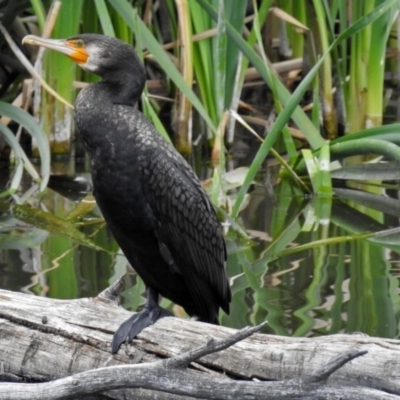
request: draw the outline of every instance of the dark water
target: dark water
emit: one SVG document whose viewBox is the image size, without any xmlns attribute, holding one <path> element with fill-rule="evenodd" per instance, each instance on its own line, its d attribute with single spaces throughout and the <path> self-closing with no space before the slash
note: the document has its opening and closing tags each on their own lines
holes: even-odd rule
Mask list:
<svg viewBox="0 0 400 400">
<path fill-rule="evenodd" d="M 268 320 L 265 332 L 283 335 L 312 336 L 343 332 L 363 332 L 370 335 L 395 338 L 398 334 L 400 299 L 399 292 L 400 234 L 395 234 L 362 239 L 357 237 L 368 232 L 375 232 L 398 226 L 398 216 L 387 214 L 349 201 L 297 196 L 290 183 L 284 181 L 277 183 L 273 178 L 268 185 L 253 187 L 247 207 L 242 212 L 236 226 L 228 231 L 226 238 L 228 253 L 227 271 L 231 279 L 233 298 L 230 316 L 221 314 L 221 324 L 238 328 Z M 101 251 L 80 244 L 75 240 L 64 235 L 51 233 L 3 214 L 0 220 L 0 288 L 63 299 L 69 299 L 96 295 L 119 277 L 127 274 L 122 302 L 125 307 L 136 311 L 144 302 L 144 284 L 129 265 L 102 221 L 96 208 L 77 212 L 82 203 L 49 189 L 41 202 L 32 204 L 67 221 L 80 222 L 82 231 L 108 251 Z M 181 316 L 185 316 L 183 310 L 164 299 L 162 304 Z M 300 251 L 288 253 L 287 249 L 294 249 L 301 245 L 305 247 Z"/>
</svg>

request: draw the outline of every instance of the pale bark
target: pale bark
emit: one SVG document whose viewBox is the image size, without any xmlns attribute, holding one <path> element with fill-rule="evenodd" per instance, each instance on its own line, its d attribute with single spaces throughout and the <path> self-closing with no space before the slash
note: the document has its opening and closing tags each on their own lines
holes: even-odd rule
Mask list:
<svg viewBox="0 0 400 400">
<path fill-rule="evenodd" d="M 110 299 L 110 291 L 95 298 L 63 301 L 0 290 L 0 380 L 9 383 L 0 383 L 0 399 L 48 399 L 51 393 L 59 398 L 69 393 L 74 398 L 84 398 L 83 393 L 101 392 L 107 399 L 137 398 L 146 399 L 218 398 L 223 399 L 313 399 L 330 398 L 353 399 L 400 399 L 400 382 L 398 375 L 400 360 L 400 340 L 382 339 L 359 335 L 335 335 L 316 338 L 294 338 L 255 334 L 222 351 L 213 352 L 190 364 L 189 369 L 178 363 L 182 357 L 165 361 L 165 357 L 175 357 L 185 352 L 190 361 L 195 349 L 208 343 L 211 339 L 225 340 L 237 330 L 175 318 L 164 318 L 142 332 L 130 346 L 123 346 L 116 356 L 111 355 L 110 344 L 114 331 L 130 314 Z M 331 367 L 328 362 L 338 357 L 340 362 Z M 24 382 L 49 382 L 41 385 L 32 385 Z M 120 366 L 109 371 L 103 367 Z M 348 363 L 346 357 L 358 357 Z M 134 364 L 132 368 L 122 367 L 127 364 Z M 84 375 L 74 375 L 95 369 Z M 264 380 L 276 382 L 258 382 Z"/>
</svg>

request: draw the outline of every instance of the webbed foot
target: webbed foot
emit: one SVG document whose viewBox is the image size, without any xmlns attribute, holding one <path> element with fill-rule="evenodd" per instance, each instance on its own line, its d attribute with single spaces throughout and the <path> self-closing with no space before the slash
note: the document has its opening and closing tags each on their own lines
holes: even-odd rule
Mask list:
<svg viewBox="0 0 400 400">
<path fill-rule="evenodd" d="M 122 343 L 128 343 L 144 329 L 153 324 L 158 320 L 164 317 L 173 316 L 173 314 L 158 305 L 158 293 L 149 288 L 147 292 L 147 303 L 142 311 L 134 314 L 119 327 L 115 333 L 111 344 L 112 354 L 115 354 L 118 350 Z"/>
</svg>

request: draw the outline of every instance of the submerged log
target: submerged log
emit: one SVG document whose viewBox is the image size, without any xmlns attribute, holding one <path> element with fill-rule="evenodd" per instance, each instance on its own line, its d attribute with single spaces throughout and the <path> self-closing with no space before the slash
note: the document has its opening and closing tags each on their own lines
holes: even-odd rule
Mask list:
<svg viewBox="0 0 400 400">
<path fill-rule="evenodd" d="M 145 399 L 175 399 L 192 398 L 215 399 L 313 399 L 330 398 L 353 399 L 400 399 L 400 381 L 398 374 L 400 363 L 400 340 L 373 338 L 362 335 L 336 335 L 314 338 L 290 338 L 257 333 L 238 342 L 239 338 L 248 336 L 252 331 L 243 331 L 176 318 L 164 318 L 145 330 L 129 345 L 123 345 L 116 356 L 111 354 L 110 345 L 113 332 L 131 314 L 117 305 L 117 294 L 121 286 L 119 281 L 114 287 L 110 288 L 95 298 L 63 301 L 0 290 L 0 383 L 0 399 L 31 399 L 70 398 Z M 100 392 L 102 397 L 83 397 Z M 229 346 L 220 352 L 218 346 Z"/>
</svg>

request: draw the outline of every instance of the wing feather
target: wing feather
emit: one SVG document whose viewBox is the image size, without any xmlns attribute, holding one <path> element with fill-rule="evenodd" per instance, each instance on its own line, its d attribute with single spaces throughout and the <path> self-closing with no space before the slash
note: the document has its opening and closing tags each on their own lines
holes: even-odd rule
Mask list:
<svg viewBox="0 0 400 400">
<path fill-rule="evenodd" d="M 193 298 L 201 304 L 205 295 L 213 295 L 216 303 L 228 313 L 231 296 L 229 286 L 224 267 L 226 256 L 225 243 L 222 234 L 222 230 L 210 201 L 194 172 L 183 158 L 177 152 L 161 139 L 154 142 L 154 147 L 149 147 L 149 155 L 143 165 L 143 191 L 147 201 L 154 213 L 157 222 L 157 237 L 167 248 L 186 283 L 193 292 Z M 163 146 L 163 151 L 156 150 L 157 146 Z"/>
</svg>

